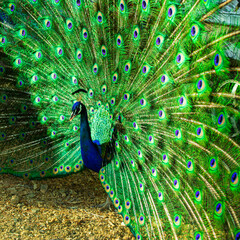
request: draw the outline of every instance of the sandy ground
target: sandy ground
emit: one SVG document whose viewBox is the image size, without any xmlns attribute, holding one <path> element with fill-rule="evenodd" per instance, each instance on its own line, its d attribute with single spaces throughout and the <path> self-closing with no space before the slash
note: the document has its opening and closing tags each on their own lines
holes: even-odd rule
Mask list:
<svg viewBox="0 0 240 240">
<path fill-rule="evenodd" d="M 63 178 L 49 179 L 38 181 L 26 180 L 9 175 L 0 175 L 0 240 L 11 239 L 25 240 L 30 239 L 59 240 L 82 239 L 96 240 L 105 239 L 117 239 L 122 240 L 135 239 L 128 228 L 122 224 L 122 217 L 113 210 L 115 209 L 101 211 L 95 206 L 105 202 L 106 195 L 98 179 L 98 174 L 91 173 L 88 169 L 80 173 Z"/>
</svg>

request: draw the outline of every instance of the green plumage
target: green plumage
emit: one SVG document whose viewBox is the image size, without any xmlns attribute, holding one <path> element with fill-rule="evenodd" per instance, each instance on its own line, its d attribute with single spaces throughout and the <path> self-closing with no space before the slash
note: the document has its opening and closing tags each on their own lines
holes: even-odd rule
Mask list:
<svg viewBox="0 0 240 240">
<path fill-rule="evenodd" d="M 76 100 L 72 93 L 81 87 L 89 92 L 81 95 L 81 101 L 87 108 L 92 139 L 102 146 L 104 165 L 100 173 L 100 181 L 127 225 L 137 239 L 240 239 L 240 134 L 239 90 L 240 54 L 240 27 L 238 1 L 188 0 L 138 0 L 119 1 L 111 0 L 102 1 L 74 0 L 18 0 L 6 1 L 0 0 L 0 45 L 1 49 L 0 70 L 0 172 L 30 178 L 56 177 L 80 171 L 84 168 L 79 141 L 80 127 L 78 117 L 69 122 L 72 105 Z"/>
</svg>

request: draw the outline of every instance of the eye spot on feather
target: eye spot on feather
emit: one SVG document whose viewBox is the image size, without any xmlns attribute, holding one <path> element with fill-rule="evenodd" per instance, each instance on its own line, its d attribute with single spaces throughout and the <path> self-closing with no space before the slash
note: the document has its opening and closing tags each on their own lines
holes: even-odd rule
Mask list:
<svg viewBox="0 0 240 240">
<path fill-rule="evenodd" d="M 5 140 L 7 135 L 6 134 L 2 132 L 2 134 L 0 131 L 0 140 Z"/>
<path fill-rule="evenodd" d="M 155 42 L 155 46 L 159 49 L 160 49 L 164 41 L 164 37 L 162 35 L 158 35 L 156 38 Z"/>
<path fill-rule="evenodd" d="M 216 170 L 217 168 L 217 161 L 215 157 L 214 157 L 212 158 L 211 158 L 209 163 L 210 167 L 210 170 Z"/>
<path fill-rule="evenodd" d="M 144 190 L 144 184 L 142 183 L 140 183 L 139 186 L 140 191 L 143 192 Z"/>
<path fill-rule="evenodd" d="M 56 50 L 57 56 L 59 57 L 63 56 L 64 53 L 63 48 L 59 47 L 57 47 Z"/>
<path fill-rule="evenodd" d="M 217 202 L 219 203 L 216 203 L 215 208 L 215 214 L 220 217 L 221 215 L 222 217 L 223 211 L 223 204 L 221 202 Z"/>
<path fill-rule="evenodd" d="M 199 233 L 195 233 L 195 240 L 201 240 L 202 238 L 201 239 L 201 234 Z"/>
<path fill-rule="evenodd" d="M 119 211 L 117 212 L 121 214 L 123 210 L 122 206 L 120 204 L 117 209 Z"/>
<path fill-rule="evenodd" d="M 11 13 L 15 11 L 15 5 L 12 3 L 9 4 L 9 9 Z"/>
<path fill-rule="evenodd" d="M 204 91 L 205 87 L 205 81 L 203 79 L 199 79 L 197 82 L 197 91 L 200 92 Z"/>
<path fill-rule="evenodd" d="M 76 52 L 76 56 L 75 54 L 76 58 L 76 60 L 79 61 L 83 60 L 82 59 L 82 55 L 83 55 L 81 50 L 79 48 Z"/>
<path fill-rule="evenodd" d="M 124 69 L 125 73 L 129 73 L 130 72 L 131 64 L 130 62 L 127 62 L 124 67 Z"/>
<path fill-rule="evenodd" d="M 25 37 L 27 33 L 26 29 L 21 29 L 19 30 L 19 34 L 21 37 Z"/>
<path fill-rule="evenodd" d="M 45 171 L 41 171 L 40 174 L 41 177 L 43 177 L 47 174 L 46 173 Z"/>
<path fill-rule="evenodd" d="M 79 8 L 81 5 L 81 0 L 76 0 L 76 3 Z"/>
<path fill-rule="evenodd" d="M 148 137 L 149 143 L 154 143 L 154 139 L 152 135 L 151 135 Z"/>
<path fill-rule="evenodd" d="M 181 138 L 181 131 L 178 129 L 177 128 L 174 132 L 176 138 Z"/>
<path fill-rule="evenodd" d="M 163 201 L 164 197 L 163 199 L 163 192 L 159 191 L 161 192 L 158 192 L 158 199 L 160 202 Z"/>
<path fill-rule="evenodd" d="M 112 189 L 110 192 L 110 198 L 113 198 L 114 196 L 114 191 Z"/>
<path fill-rule="evenodd" d="M 173 187 L 175 190 L 179 190 L 180 187 L 180 183 L 178 179 L 174 179 L 173 182 Z"/>
<path fill-rule="evenodd" d="M 180 226 L 181 222 L 181 218 L 180 215 L 175 215 L 174 220 L 175 227 L 176 226 Z"/>
<path fill-rule="evenodd" d="M 66 23 L 67 28 L 70 32 L 73 28 L 73 22 L 69 19 L 68 20 L 67 18 Z"/>
<path fill-rule="evenodd" d="M 54 174 L 57 174 L 58 172 L 58 168 L 54 168 L 53 171 Z"/>
<path fill-rule="evenodd" d="M 94 95 L 94 93 L 92 89 L 89 89 L 88 95 L 91 99 Z"/>
<path fill-rule="evenodd" d="M 128 224 L 129 226 L 131 219 L 129 215 L 125 215 L 124 218 L 124 222 L 127 226 Z"/>
<path fill-rule="evenodd" d="M 198 38 L 200 30 L 198 25 L 196 24 L 195 24 L 191 26 L 190 35 L 193 41 L 194 41 Z"/>
<path fill-rule="evenodd" d="M 110 101 L 111 105 L 114 105 L 115 103 L 115 98 L 114 97 L 110 99 L 112 100 Z"/>
<path fill-rule="evenodd" d="M 117 208 L 120 204 L 120 202 L 118 198 L 115 198 L 114 201 L 114 206 Z"/>
<path fill-rule="evenodd" d="M 116 39 L 116 41 L 117 47 L 121 47 L 122 45 L 122 41 L 123 43 L 121 35 L 118 35 Z"/>
<path fill-rule="evenodd" d="M 70 166 L 66 166 L 65 169 L 65 170 L 67 173 L 71 172 L 72 168 Z"/>
<path fill-rule="evenodd" d="M 98 12 L 97 17 L 98 24 L 99 22 L 101 24 L 103 21 L 103 16 L 101 12 Z"/>
<path fill-rule="evenodd" d="M 0 39 L 2 44 L 5 44 L 6 42 L 6 38 L 5 37 L 1 37 Z"/>
<path fill-rule="evenodd" d="M 185 107 L 187 105 L 187 101 L 185 97 L 183 96 L 181 96 L 178 101 L 181 108 Z"/>
<path fill-rule="evenodd" d="M 176 14 L 177 9 L 175 5 L 170 5 L 167 11 L 167 16 L 169 20 L 173 21 Z"/>
<path fill-rule="evenodd" d="M 145 107 L 147 103 L 145 99 L 143 98 L 141 99 L 140 100 L 140 105 L 144 107 L 144 105 Z"/>
<path fill-rule="evenodd" d="M 35 103 L 40 103 L 41 99 L 40 97 L 36 97 L 35 99 Z"/>
<path fill-rule="evenodd" d="M 140 234 L 137 234 L 136 237 L 137 240 L 142 240 L 142 238 Z"/>
<path fill-rule="evenodd" d="M 219 70 L 223 64 L 223 58 L 221 54 L 219 53 L 217 53 L 214 57 L 214 66 L 216 70 Z"/>
<path fill-rule="evenodd" d="M 3 94 L 1 98 L 2 102 L 6 102 L 8 98 L 6 94 Z"/>
<path fill-rule="evenodd" d="M 194 169 L 194 165 L 192 160 L 189 160 L 187 163 L 187 171 L 189 172 L 193 172 Z"/>
<path fill-rule="evenodd" d="M 140 150 L 138 150 L 138 154 L 139 158 L 142 158 L 142 151 Z"/>
<path fill-rule="evenodd" d="M 203 138 L 204 136 L 204 131 L 202 127 L 198 127 L 196 131 L 197 137 L 199 138 Z"/>
<path fill-rule="evenodd" d="M 117 72 L 116 74 L 115 72 L 112 77 L 112 80 L 114 83 L 117 82 L 118 76 Z"/>
<path fill-rule="evenodd" d="M 195 198 L 197 201 L 201 201 L 201 193 L 198 189 L 195 193 Z"/>
<path fill-rule="evenodd" d="M 121 14 L 122 13 L 126 12 L 125 11 L 125 4 L 123 0 L 121 0 L 119 6 Z"/>
<path fill-rule="evenodd" d="M 158 115 L 161 121 L 162 120 L 164 119 L 166 115 L 165 116 L 165 111 L 164 110 L 160 110 L 158 113 Z"/>
<path fill-rule="evenodd" d="M 162 159 L 163 163 L 167 164 L 169 160 L 168 157 L 168 155 L 167 154 L 163 154 L 162 157 Z"/>
<path fill-rule="evenodd" d="M 86 40 L 88 39 L 88 33 L 86 29 L 87 28 L 83 28 L 82 33 L 83 39 Z"/>
<path fill-rule="evenodd" d="M 237 187 L 239 184 L 239 177 L 237 172 L 236 171 L 232 173 L 231 176 L 231 182 L 230 182 L 233 187 Z"/>
<path fill-rule="evenodd" d="M 166 78 L 167 78 L 165 74 L 163 74 L 160 79 L 162 80 L 160 81 L 164 84 L 166 82 Z"/>
<path fill-rule="evenodd" d="M 97 63 L 95 63 L 92 68 L 93 73 L 94 75 L 98 74 L 98 67 Z"/>
<path fill-rule="evenodd" d="M 139 221 L 140 226 L 143 226 L 145 222 L 145 219 L 143 215 L 141 214 L 139 217 L 138 221 Z"/>
<path fill-rule="evenodd" d="M 63 115 L 60 116 L 60 121 L 64 121 L 65 120 L 65 116 Z"/>
<path fill-rule="evenodd" d="M 138 27 L 136 27 L 133 32 L 133 39 L 135 40 L 139 39 L 139 33 L 140 31 Z"/>
<path fill-rule="evenodd" d="M 224 126 L 226 122 L 225 117 L 223 113 L 221 113 L 220 115 L 219 113 L 218 120 L 218 126 L 223 127 Z"/>
<path fill-rule="evenodd" d="M 182 62 L 183 64 L 184 59 L 185 59 L 183 54 L 181 53 L 179 53 L 176 58 L 176 62 L 179 66 Z"/>
<path fill-rule="evenodd" d="M 236 233 L 236 237 L 235 240 L 240 240 L 240 231 Z"/>
</svg>

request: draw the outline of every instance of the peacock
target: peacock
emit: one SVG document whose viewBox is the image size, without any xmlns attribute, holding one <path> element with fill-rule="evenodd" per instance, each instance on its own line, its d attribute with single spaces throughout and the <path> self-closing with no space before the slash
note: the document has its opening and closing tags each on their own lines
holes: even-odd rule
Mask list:
<svg viewBox="0 0 240 240">
<path fill-rule="evenodd" d="M 240 42 L 240 1 L 235 0 L 16 0 L 0 0 L 0 172 L 30 179 L 61 177 L 81 172 L 85 167 L 99 173 L 99 180 L 118 213 L 122 215 L 124 224 L 129 227 L 136 239 L 218 239 L 240 239 Z"/>
</svg>

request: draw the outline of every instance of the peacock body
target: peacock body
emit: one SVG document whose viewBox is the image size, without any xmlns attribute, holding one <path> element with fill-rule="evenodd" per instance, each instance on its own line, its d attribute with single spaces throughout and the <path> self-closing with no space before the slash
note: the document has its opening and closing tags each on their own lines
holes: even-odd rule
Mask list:
<svg viewBox="0 0 240 240">
<path fill-rule="evenodd" d="M 32 179 L 63 176 L 81 171 L 84 166 L 98 172 L 101 183 L 123 220 L 137 239 L 240 239 L 240 122 L 239 103 L 240 41 L 239 1 L 233 0 L 102 0 L 0 0 L 0 83 L 0 172 Z M 71 108 L 73 112 L 70 122 Z"/>
</svg>

